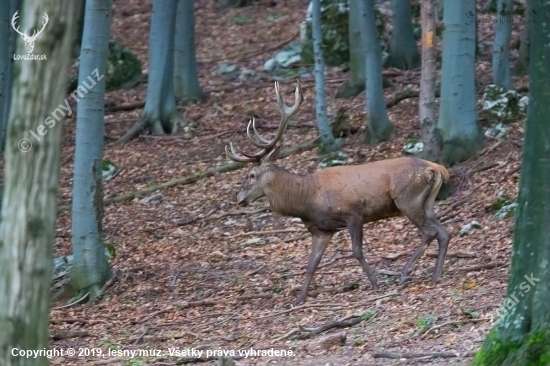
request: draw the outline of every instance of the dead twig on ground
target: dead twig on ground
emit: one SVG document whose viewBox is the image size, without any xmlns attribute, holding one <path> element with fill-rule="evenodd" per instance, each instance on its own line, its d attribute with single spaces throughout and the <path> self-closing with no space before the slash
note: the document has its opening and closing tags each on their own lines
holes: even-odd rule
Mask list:
<svg viewBox="0 0 550 366">
<path fill-rule="evenodd" d="M 73 338 L 87 337 L 91 335 L 88 331 L 75 331 L 65 330 L 61 330 L 57 332 L 56 332 L 51 335 L 51 340 L 55 341 L 59 340 L 63 340 Z"/>
<path fill-rule="evenodd" d="M 164 309 L 156 311 L 141 320 L 133 321 L 133 324 L 142 324 L 159 315 L 167 312 L 189 308 L 193 307 L 204 306 L 208 306 L 217 305 L 223 303 L 231 302 L 232 300 L 237 301 L 241 301 L 253 299 L 264 298 L 270 298 L 274 295 L 270 294 L 253 294 L 249 295 L 245 295 L 227 299 L 228 298 L 215 298 L 189 302 L 182 302 Z"/>
<path fill-rule="evenodd" d="M 80 323 L 92 325 L 97 323 L 110 324 L 108 321 L 102 320 L 89 320 L 83 319 L 70 318 L 66 319 L 50 319 L 50 323 L 61 323 L 65 322 L 66 323 Z"/>
<path fill-rule="evenodd" d="M 448 257 L 465 258 L 474 258 L 476 257 L 476 253 L 472 252 L 448 252 L 446 256 Z M 392 254 L 385 256 L 381 257 L 384 259 L 391 260 L 396 260 L 402 257 L 407 256 L 411 253 L 409 252 L 402 252 L 400 253 Z M 430 257 L 437 257 L 439 253 L 435 252 L 429 252 L 425 254 Z"/>
<path fill-rule="evenodd" d="M 128 111 L 136 109 L 142 108 L 146 105 L 144 101 L 140 101 L 138 102 L 130 103 L 117 105 L 113 105 L 111 106 L 105 107 L 105 113 L 113 113 L 119 111 Z"/>
<path fill-rule="evenodd" d="M 53 308 L 52 310 L 58 310 L 70 307 L 79 303 L 85 300 L 90 294 L 90 292 L 87 293 L 79 299 L 71 303 L 61 306 Z"/>
<path fill-rule="evenodd" d="M 489 263 L 474 265 L 473 266 L 457 268 L 450 271 L 451 272 L 468 272 L 475 271 L 483 269 L 491 269 L 503 266 L 508 264 L 504 262 L 500 262 L 496 261 L 498 262 L 493 262 Z"/>
<path fill-rule="evenodd" d="M 299 340 L 311 338 L 319 334 L 331 329 L 336 328 L 344 328 L 351 327 L 366 319 L 360 315 L 352 315 L 320 326 L 319 327 L 309 328 L 302 326 L 295 328 L 283 335 L 274 339 L 272 342 L 275 343 L 282 340 L 287 339 L 291 337 L 292 340 Z"/>
<path fill-rule="evenodd" d="M 488 321 L 491 319 L 485 318 L 481 318 L 473 319 L 475 318 L 472 318 L 468 319 L 464 319 L 456 321 L 449 321 L 432 327 L 427 330 L 422 334 L 421 339 L 423 339 L 429 333 L 436 330 L 444 327 L 448 325 L 461 324 L 463 324 L 473 322 Z"/>
<path fill-rule="evenodd" d="M 470 357 L 475 355 L 477 351 L 470 351 L 462 353 L 449 351 L 437 352 L 382 352 L 373 352 L 373 358 L 389 358 L 393 359 L 408 358 L 440 358 L 463 357 Z"/>
<path fill-rule="evenodd" d="M 226 238 L 230 239 L 244 236 L 257 235 L 268 235 L 273 234 L 284 233 L 295 232 L 304 231 L 304 229 L 302 228 L 289 228 L 285 229 L 272 230 L 260 231 L 253 231 L 240 233 Z"/>
<path fill-rule="evenodd" d="M 310 308 L 323 307 L 333 307 L 348 308 L 360 306 L 365 305 L 366 303 L 374 301 L 388 297 L 398 295 L 397 291 L 387 294 L 367 299 L 367 300 L 359 302 L 355 304 L 348 305 L 338 304 L 315 303 L 309 304 L 305 304 L 297 306 L 291 308 L 271 313 L 264 314 L 257 317 L 259 319 L 275 316 L 286 314 L 294 311 L 306 309 Z"/>
</svg>

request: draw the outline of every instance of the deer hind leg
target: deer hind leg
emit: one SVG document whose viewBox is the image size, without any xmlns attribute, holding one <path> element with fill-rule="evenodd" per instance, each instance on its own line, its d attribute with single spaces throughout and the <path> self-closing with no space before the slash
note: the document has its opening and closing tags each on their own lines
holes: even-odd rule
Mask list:
<svg viewBox="0 0 550 366">
<path fill-rule="evenodd" d="M 313 237 L 313 241 L 312 250 L 310 254 L 306 272 L 306 278 L 298 297 L 294 304 L 296 305 L 304 302 L 307 296 L 307 293 L 314 274 L 321 260 L 326 248 L 334 233 L 324 231 L 314 228 L 308 228 Z"/>
<path fill-rule="evenodd" d="M 362 217 L 357 218 L 350 219 L 347 225 L 351 236 L 353 256 L 359 261 L 373 288 L 376 292 L 379 288 L 375 274 L 371 267 L 368 264 L 364 257 L 362 248 L 363 230 L 363 224 Z"/>
<path fill-rule="evenodd" d="M 438 251 L 438 255 L 436 263 L 432 277 L 432 282 L 435 283 L 438 281 L 442 273 L 443 266 L 451 236 L 449 232 L 445 228 L 439 221 L 436 217 L 433 211 L 433 204 L 431 211 L 425 213 L 430 221 L 433 227 L 435 227 L 437 231 L 437 239 L 439 247 Z"/>
<path fill-rule="evenodd" d="M 443 260 L 446 253 L 446 245 L 441 244 L 446 235 L 446 231 L 435 217 L 433 209 L 435 198 L 440 188 L 434 189 L 434 186 L 427 186 L 418 194 L 414 194 L 404 195 L 402 199 L 396 199 L 395 203 L 398 208 L 422 233 L 421 243 L 407 262 L 403 270 L 399 283 L 401 285 L 405 282 L 409 273 L 419 258 L 420 258 L 434 238 L 438 238 L 440 250 L 439 251 L 439 256 L 443 255 Z M 437 265 L 434 274 L 434 279 L 438 269 Z"/>
</svg>

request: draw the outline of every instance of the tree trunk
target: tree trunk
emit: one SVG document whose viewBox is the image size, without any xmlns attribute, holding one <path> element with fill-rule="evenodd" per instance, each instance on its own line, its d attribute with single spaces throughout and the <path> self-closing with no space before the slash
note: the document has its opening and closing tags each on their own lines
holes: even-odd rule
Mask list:
<svg viewBox="0 0 550 366">
<path fill-rule="evenodd" d="M 205 96 L 199 82 L 196 62 L 195 41 L 194 1 L 179 0 L 178 3 L 175 30 L 176 28 L 175 43 L 175 55 L 174 86 L 175 96 L 185 104 L 194 102 L 204 100 Z"/>
<path fill-rule="evenodd" d="M 511 77 L 510 62 L 510 44 L 512 25 L 512 0 L 497 0 L 497 21 L 495 25 L 495 37 L 493 45 L 492 65 L 493 83 L 498 86 L 509 90 L 513 88 Z"/>
<path fill-rule="evenodd" d="M 149 44 L 149 72 L 146 104 L 140 119 L 129 131 L 120 138 L 119 142 L 126 142 L 138 136 L 145 128 L 152 134 L 160 135 L 174 133 L 178 126 L 183 126 L 183 119 L 176 107 L 173 87 L 175 23 L 178 0 L 154 0 L 151 21 Z"/>
<path fill-rule="evenodd" d="M 391 139 L 394 132 L 393 127 L 388 117 L 384 100 L 382 70 L 381 47 L 379 36 L 375 24 L 375 10 L 373 0 L 360 0 L 360 12 L 363 26 L 362 29 L 365 35 L 365 64 L 366 86 L 366 110 L 368 118 L 368 124 L 365 136 L 365 142 L 369 144 L 374 144 Z"/>
<path fill-rule="evenodd" d="M 531 35 L 532 23 L 534 22 L 533 5 L 533 0 L 527 0 L 525 3 L 524 21 L 522 33 L 521 32 L 520 44 L 518 53 L 518 57 L 514 66 L 513 71 L 513 75 L 523 75 L 527 73 L 529 66 L 529 59 L 530 49 Z"/>
<path fill-rule="evenodd" d="M 16 357 L 12 355 L 13 350 L 42 350 L 48 348 L 48 335 L 52 257 L 57 209 L 57 195 L 59 180 L 60 146 L 64 114 L 53 114 L 56 109 L 67 104 L 63 101 L 68 80 L 67 74 L 70 51 L 74 35 L 75 2 L 55 0 L 26 0 L 20 13 L 19 24 L 21 29 L 40 29 L 45 12 L 50 18 L 45 30 L 36 40 L 33 53 L 46 55 L 48 60 L 18 60 L 14 62 L 14 79 L 6 148 L 4 198 L 2 205 L 2 221 L 0 225 L 0 307 L 0 366 L 25 365 L 48 365 L 48 359 L 43 355 L 36 358 Z M 23 40 L 18 37 L 16 54 L 26 54 Z"/>
<path fill-rule="evenodd" d="M 11 90 L 13 82 L 13 56 L 15 49 L 15 42 L 18 35 L 13 30 L 11 24 L 11 17 L 19 8 L 19 0 L 5 0 L 0 2 L 0 151 L 4 151 L 6 139 L 6 131 L 9 115 L 11 100 Z"/>
<path fill-rule="evenodd" d="M 102 167 L 104 136 L 104 102 L 106 71 L 110 30 L 112 0 L 86 0 L 86 6 L 80 58 L 79 85 L 85 85 L 90 92 L 83 94 L 78 102 L 77 109 L 76 142 L 73 187 L 72 228 L 73 266 L 71 272 L 71 288 L 82 293 L 90 293 L 90 299 L 95 298 L 111 275 L 105 252 L 102 231 L 103 208 Z M 93 77 L 96 72 L 99 77 Z"/>
<path fill-rule="evenodd" d="M 547 232 L 550 219 L 550 106 L 548 102 L 550 98 L 550 5 L 550 0 L 538 0 L 535 4 L 537 11 L 537 19 L 533 26 L 530 73 L 530 94 L 528 112 L 524 139 L 519 192 L 515 223 L 511 264 L 507 294 L 500 320 L 489 334 L 474 361 L 474 365 L 548 365 L 550 361 L 550 268 L 550 237 Z"/>
<path fill-rule="evenodd" d="M 475 0 L 444 0 L 444 25 L 441 80 L 441 91 L 439 117 L 438 124 L 443 139 L 442 160 L 448 165 L 453 165 L 474 156 L 483 144 L 481 129 L 477 121 L 475 77 L 475 20 L 468 16 L 468 14 L 475 14 Z"/>
<path fill-rule="evenodd" d="M 422 63 L 420 87 L 419 102 L 420 133 L 423 145 L 422 157 L 431 161 L 437 162 L 441 162 L 441 149 L 442 141 L 440 133 L 437 127 L 437 121 L 435 115 L 435 83 L 437 74 L 435 52 L 435 25 L 434 0 L 423 0 L 421 7 L 422 39 Z"/>
<path fill-rule="evenodd" d="M 392 0 L 392 8 L 393 12 L 392 23 L 393 28 L 390 43 L 390 51 L 389 64 L 400 69 L 409 70 L 416 68 L 420 65 L 420 56 L 417 49 L 411 18 L 411 5 L 410 0 Z"/>
<path fill-rule="evenodd" d="M 312 37 L 314 52 L 314 66 L 315 84 L 316 120 L 321 140 L 322 150 L 325 152 L 330 152 L 338 150 L 338 146 L 330 128 L 327 117 L 325 92 L 324 69 L 324 62 L 322 46 L 321 19 L 321 9 L 320 0 L 312 0 Z"/>
<path fill-rule="evenodd" d="M 365 42 L 364 32 L 361 31 L 363 25 L 361 22 L 360 6 L 359 2 L 364 0 L 349 0 L 349 19 L 348 23 L 349 33 L 349 53 L 350 57 L 349 66 L 349 77 L 347 81 L 338 91 L 335 98 L 351 98 L 361 93 L 365 88 L 365 55 L 364 51 L 365 47 L 364 40 Z"/>
</svg>

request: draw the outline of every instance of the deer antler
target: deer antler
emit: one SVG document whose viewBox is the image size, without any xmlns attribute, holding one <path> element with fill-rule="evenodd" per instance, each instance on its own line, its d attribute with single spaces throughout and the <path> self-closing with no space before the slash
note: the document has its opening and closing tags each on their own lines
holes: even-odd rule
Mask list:
<svg viewBox="0 0 550 366">
<path fill-rule="evenodd" d="M 247 135 L 254 145 L 262 149 L 256 153 L 248 153 L 244 152 L 240 153 L 236 152 L 231 141 L 225 149 L 227 157 L 233 161 L 244 162 L 257 162 L 266 155 L 273 150 L 273 149 L 280 140 L 291 117 L 300 107 L 304 100 L 303 93 L 299 81 L 295 93 L 295 105 L 288 107 L 281 96 L 278 82 L 275 82 L 275 89 L 277 100 L 277 104 L 281 115 L 281 119 L 279 127 L 275 137 L 271 140 L 268 140 L 261 136 L 256 129 L 255 118 L 250 121 L 247 127 Z M 251 133 L 250 129 L 251 125 L 254 132 L 254 136 Z"/>
<path fill-rule="evenodd" d="M 13 16 L 12 19 L 12 23 L 11 21 L 12 26 L 17 33 L 24 37 L 28 37 L 27 33 L 26 35 L 26 29 L 25 32 L 23 33 L 19 31 L 19 27 L 20 26 L 16 27 L 16 20 L 19 16 L 18 15 L 18 9 Z"/>
<path fill-rule="evenodd" d="M 28 40 L 32 41 L 35 40 L 38 35 L 41 34 L 47 24 L 49 20 L 49 16 L 45 13 L 43 17 L 44 18 L 43 25 L 42 29 L 39 31 L 34 30 L 32 36 L 28 36 L 26 32 L 28 31 L 23 32 L 19 31 L 19 26 L 16 27 L 16 20 L 19 16 L 17 10 L 16 13 L 13 15 L 11 24 L 15 31 L 22 36 L 23 36 L 24 40 Z"/>
</svg>

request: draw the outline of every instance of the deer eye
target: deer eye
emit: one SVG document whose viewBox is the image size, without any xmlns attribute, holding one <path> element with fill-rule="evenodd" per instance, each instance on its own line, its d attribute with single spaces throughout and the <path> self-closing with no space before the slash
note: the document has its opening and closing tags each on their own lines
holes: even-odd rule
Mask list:
<svg viewBox="0 0 550 366">
<path fill-rule="evenodd" d="M 252 172 L 251 174 L 250 172 L 249 178 L 251 179 L 255 179 L 256 178 L 256 174 Z"/>
</svg>

